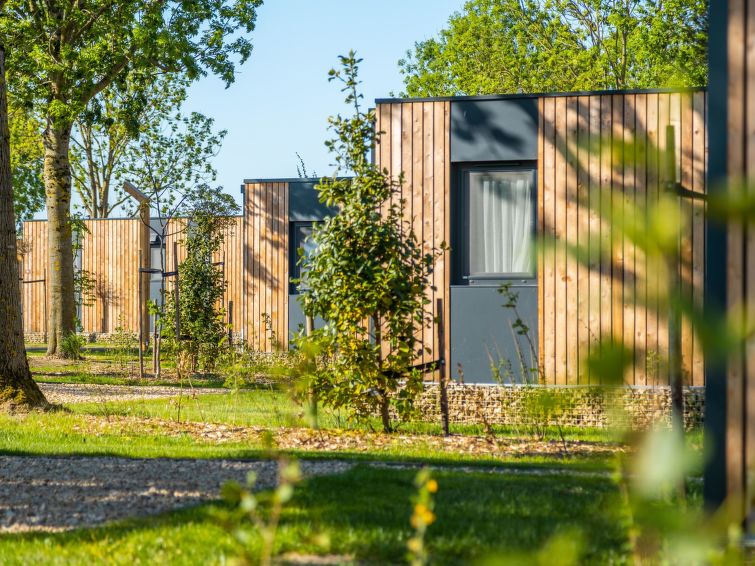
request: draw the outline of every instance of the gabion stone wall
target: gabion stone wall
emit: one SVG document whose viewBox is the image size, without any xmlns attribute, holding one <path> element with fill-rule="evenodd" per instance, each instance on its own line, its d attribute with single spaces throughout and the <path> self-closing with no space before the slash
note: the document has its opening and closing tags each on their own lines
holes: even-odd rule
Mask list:
<svg viewBox="0 0 755 566">
<path fill-rule="evenodd" d="M 46 335 L 43 333 L 25 333 L 24 337 L 25 343 L 44 343 L 46 340 Z"/>
<path fill-rule="evenodd" d="M 599 427 L 620 426 L 641 429 L 657 424 L 670 424 L 671 410 L 671 392 L 669 387 L 542 386 L 449 384 L 448 391 L 450 422 L 460 424 L 540 425 L 556 425 L 582 427 Z M 704 387 L 686 387 L 684 391 L 685 407 L 685 427 L 690 428 L 702 425 L 704 414 Z M 428 385 L 417 403 L 423 419 L 436 421 L 440 419 L 439 385 L 432 383 Z"/>
</svg>

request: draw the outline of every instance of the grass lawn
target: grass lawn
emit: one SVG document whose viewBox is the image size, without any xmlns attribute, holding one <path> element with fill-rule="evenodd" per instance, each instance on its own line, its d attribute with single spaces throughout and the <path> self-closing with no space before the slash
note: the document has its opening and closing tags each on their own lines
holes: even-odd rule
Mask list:
<svg viewBox="0 0 755 566">
<path fill-rule="evenodd" d="M 466 564 L 493 554 L 508 564 L 515 555 L 525 564 L 524 554 L 539 550 L 554 534 L 563 533 L 581 546 L 581 564 L 624 563 L 627 542 L 622 509 L 616 487 L 610 479 L 557 476 L 514 476 L 501 474 L 437 471 L 436 522 L 429 529 L 427 540 L 433 563 Z M 359 466 L 343 475 L 312 478 L 296 488 L 295 497 L 285 510 L 277 543 L 278 552 L 341 555 L 362 563 L 403 563 L 407 540 L 412 534 L 410 523 L 414 470 L 377 469 Z M 50 534 L 9 534 L 0 536 L 0 556 L 5 565 L 51 564 L 223 564 L 237 552 L 231 538 L 214 522 L 211 504 L 154 518 L 135 520 L 100 528 Z M 318 535 L 327 535 L 331 544 L 324 548 L 314 542 Z M 261 542 L 253 537 L 253 547 Z"/>
<path fill-rule="evenodd" d="M 256 458 L 267 453 L 269 438 L 265 431 L 283 435 L 296 431 L 313 441 L 285 450 L 303 458 L 343 458 L 441 462 L 480 465 L 501 465 L 564 466 L 590 469 L 611 467 L 614 457 L 606 452 L 591 454 L 512 453 L 504 449 L 475 451 L 446 449 L 438 435 L 441 429 L 435 423 L 406 423 L 395 436 L 369 432 L 370 422 L 353 429 L 337 428 L 345 422 L 332 413 L 322 412 L 321 421 L 322 433 L 305 429 L 306 423 L 302 410 L 283 392 L 258 390 L 249 392 L 183 397 L 179 423 L 178 398 L 70 404 L 65 411 L 11 415 L 0 415 L 0 454 L 44 454 L 115 455 L 131 457 L 216 458 Z M 570 440 L 592 440 L 609 445 L 613 438 L 605 431 L 575 429 L 567 432 Z M 498 439 L 504 443 L 521 435 L 519 430 L 500 427 Z M 482 431 L 469 427 L 456 427 L 454 432 L 477 435 Z M 209 430 L 224 435 L 219 439 L 208 432 L 208 422 L 217 424 Z M 317 443 L 321 436 L 330 440 Z M 484 449 L 486 442 L 478 438 Z"/>
<path fill-rule="evenodd" d="M 132 352 L 124 353 L 110 346 L 96 345 L 87 345 L 82 352 L 83 360 L 51 360 L 46 358 L 45 346 L 26 347 L 31 370 L 35 380 L 41 383 L 75 383 L 109 385 L 177 385 L 174 361 L 167 359 L 162 361 L 163 375 L 159 378 L 151 377 L 139 378 L 138 356 Z M 223 387 L 227 378 L 222 374 L 193 375 L 192 380 L 194 387 Z M 151 371 L 151 351 L 145 352 L 145 371 Z"/>
<path fill-rule="evenodd" d="M 319 431 L 310 430 L 303 408 L 295 403 L 284 388 L 263 387 L 253 390 L 230 390 L 225 394 L 201 394 L 201 385 L 221 386 L 226 378 L 222 375 L 192 378 L 196 391 L 184 387 L 181 398 L 136 399 L 66 404 L 63 410 L 0 416 L 0 454 L 45 455 L 113 455 L 129 457 L 208 458 L 269 458 L 270 437 L 287 453 L 299 458 L 351 459 L 358 465 L 345 474 L 312 478 L 297 486 L 294 498 L 285 510 L 275 550 L 280 554 L 310 554 L 334 556 L 339 563 L 386 564 L 405 563 L 406 543 L 413 533 L 409 522 L 416 469 L 375 468 L 364 461 L 428 463 L 445 467 L 433 473 L 441 488 L 435 497 L 437 520 L 429 529 L 427 539 L 432 564 L 474 564 L 492 555 L 496 564 L 531 564 L 544 545 L 558 537 L 569 547 L 579 548 L 579 564 L 627 563 L 629 514 L 610 474 L 579 474 L 570 472 L 613 469 L 622 439 L 613 431 L 586 428 L 546 429 L 544 440 L 527 427 L 455 425 L 451 429 L 460 444 L 449 446 L 441 436 L 439 423 L 421 422 L 402 423 L 395 435 L 382 435 L 378 420 L 355 424 L 336 411 L 319 410 Z M 0 564 L 225 564 L 239 552 L 231 536 L 218 525 L 215 515 L 224 505 L 218 501 L 190 509 L 71 532 L 0 534 Z M 84 362 L 60 362 L 44 359 L 41 352 L 32 352 L 31 363 L 38 381 L 77 383 L 176 385 L 169 376 L 159 382 L 151 378 L 141 383 L 125 371 L 134 361 L 115 362 L 111 348 L 88 349 Z M 701 432 L 692 432 L 690 442 L 698 451 L 702 443 Z M 538 556 L 541 564 L 557 563 L 560 556 Z M 700 494 L 693 493 L 689 509 L 700 507 Z M 506 473 L 505 468 L 530 468 L 527 473 Z M 249 545 L 256 548 L 262 543 L 255 532 Z M 516 443 L 534 446 L 532 450 L 516 451 Z M 567 451 L 561 452 L 561 435 L 570 443 Z M 663 513 L 678 514 L 669 503 Z M 467 441 L 478 446 L 473 450 L 464 448 Z M 261 494 L 263 505 L 272 496 Z M 567 472 L 556 475 L 543 468 Z M 452 469 L 463 464 L 472 470 Z"/>
</svg>

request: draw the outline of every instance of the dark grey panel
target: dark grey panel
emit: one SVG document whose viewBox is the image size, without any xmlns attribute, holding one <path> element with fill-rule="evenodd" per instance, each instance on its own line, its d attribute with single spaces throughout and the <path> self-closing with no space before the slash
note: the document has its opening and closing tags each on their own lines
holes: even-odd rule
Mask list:
<svg viewBox="0 0 755 566">
<path fill-rule="evenodd" d="M 298 299 L 300 295 L 294 294 L 289 294 L 289 304 L 288 309 L 289 315 L 288 319 L 289 339 L 305 327 L 305 316 Z M 324 320 L 318 317 L 314 322 L 314 327 L 317 328 L 324 326 Z"/>
<path fill-rule="evenodd" d="M 537 159 L 537 137 L 538 119 L 536 99 L 510 99 L 504 100 L 460 101 L 451 103 L 451 162 L 520 161 Z"/>
<path fill-rule="evenodd" d="M 320 221 L 326 218 L 334 215 L 337 211 L 335 208 L 329 207 L 319 201 L 317 192 L 315 189 L 317 182 L 307 181 L 297 182 L 289 182 L 289 221 Z"/>
<path fill-rule="evenodd" d="M 531 374 L 531 369 L 536 368 L 537 359 L 525 337 L 517 335 L 511 326 L 516 318 L 512 309 L 503 307 L 504 297 L 497 292 L 497 287 L 482 287 L 452 286 L 451 291 L 451 354 L 450 375 L 457 380 L 459 363 L 462 367 L 465 383 L 495 383 L 491 369 L 491 363 L 498 366 L 505 381 L 520 383 L 538 381 Z M 537 348 L 537 286 L 533 282 L 520 285 L 512 284 L 512 291 L 518 293 L 517 309 L 523 321 L 529 326 L 533 343 Z"/>
</svg>

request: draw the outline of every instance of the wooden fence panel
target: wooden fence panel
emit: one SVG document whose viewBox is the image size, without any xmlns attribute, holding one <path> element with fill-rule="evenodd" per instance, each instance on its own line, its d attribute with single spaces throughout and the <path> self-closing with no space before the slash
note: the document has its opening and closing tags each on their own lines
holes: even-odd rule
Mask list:
<svg viewBox="0 0 755 566">
<path fill-rule="evenodd" d="M 37 334 L 46 332 L 47 326 L 45 315 L 46 311 L 45 307 L 47 299 L 45 295 L 46 283 L 40 282 L 45 278 L 47 269 L 47 221 L 28 221 L 23 224 L 21 251 L 22 255 L 22 303 L 24 332 Z M 40 281 L 33 284 L 32 281 Z"/>
<path fill-rule="evenodd" d="M 136 219 L 99 219 L 85 221 L 86 231 L 83 236 L 82 247 L 82 269 L 91 279 L 94 286 L 92 296 L 84 299 L 81 311 L 82 330 L 86 333 L 111 334 L 119 327 L 126 331 L 138 331 L 139 319 L 138 288 L 137 288 L 139 260 L 141 221 Z"/>
</svg>

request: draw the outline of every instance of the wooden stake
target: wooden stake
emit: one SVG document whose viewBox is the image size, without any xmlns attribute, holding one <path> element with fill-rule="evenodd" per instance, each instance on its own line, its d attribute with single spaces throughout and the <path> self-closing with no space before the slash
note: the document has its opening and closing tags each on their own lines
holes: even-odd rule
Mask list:
<svg viewBox="0 0 755 566">
<path fill-rule="evenodd" d="M 138 338 L 139 348 L 139 376 L 142 381 L 144 378 L 144 368 L 143 349 L 144 339 L 143 316 L 143 306 L 142 301 L 143 297 L 142 286 L 142 279 L 144 275 L 141 270 L 143 251 L 139 249 L 139 262 L 137 268 L 137 276 L 138 282 L 137 286 L 138 292 L 138 320 L 139 334 Z"/>
<path fill-rule="evenodd" d="M 178 246 L 177 242 L 173 242 L 173 249 L 174 279 L 175 284 L 174 286 L 175 316 L 175 331 L 177 344 L 180 343 L 181 338 L 180 325 L 179 290 L 178 260 Z"/>
<path fill-rule="evenodd" d="M 438 351 L 440 355 L 438 357 L 439 384 L 440 390 L 440 409 L 444 436 L 450 436 L 450 424 L 446 375 L 445 369 L 446 365 L 446 361 L 444 358 L 444 330 L 443 307 L 443 300 L 439 297 L 436 302 L 437 318 Z"/>
</svg>

